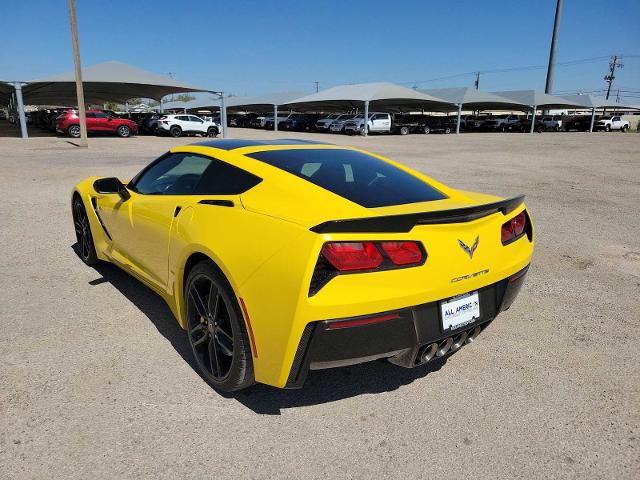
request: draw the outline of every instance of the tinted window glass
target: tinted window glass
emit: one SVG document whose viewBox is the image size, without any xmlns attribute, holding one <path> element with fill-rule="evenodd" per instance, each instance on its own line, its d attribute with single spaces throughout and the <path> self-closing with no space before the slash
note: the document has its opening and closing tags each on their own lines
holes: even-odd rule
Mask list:
<svg viewBox="0 0 640 480">
<path fill-rule="evenodd" d="M 104 113 L 100 112 L 96 112 L 95 115 L 96 118 L 100 118 L 107 119 L 108 117 L 109 116 Z"/>
<path fill-rule="evenodd" d="M 134 191 L 144 194 L 185 195 L 193 193 L 203 173 L 212 160 L 202 156 L 182 153 L 176 153 L 168 156 L 153 165 L 138 178 L 133 186 Z"/>
<path fill-rule="evenodd" d="M 252 174 L 225 162 L 214 159 L 211 159 L 210 165 L 204 173 L 194 192 L 195 194 L 208 195 L 236 195 L 245 192 L 259 183 L 262 179 Z"/>
<path fill-rule="evenodd" d="M 85 113 L 86 118 L 95 118 L 95 113 L 90 112 L 86 112 L 88 113 Z"/>
<path fill-rule="evenodd" d="M 444 199 L 444 195 L 416 177 L 372 156 L 357 151 L 334 149 L 306 149 L 302 150 L 280 150 L 257 152 L 248 156 L 286 171 L 358 204 L 369 208 L 404 204 Z"/>
<path fill-rule="evenodd" d="M 203 119 L 202 121 L 200 118 L 193 116 L 189 116 L 189 120 L 193 122 L 202 123 L 203 123 Z"/>
</svg>

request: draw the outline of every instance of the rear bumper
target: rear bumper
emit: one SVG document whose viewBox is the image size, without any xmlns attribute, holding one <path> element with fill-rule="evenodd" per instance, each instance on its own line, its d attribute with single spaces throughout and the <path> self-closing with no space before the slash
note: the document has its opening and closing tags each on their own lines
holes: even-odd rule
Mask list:
<svg viewBox="0 0 640 480">
<path fill-rule="evenodd" d="M 471 323 L 454 330 L 443 330 L 440 311 L 440 302 L 436 301 L 391 312 L 383 312 L 376 316 L 382 320 L 385 316 L 393 318 L 377 322 L 343 328 L 331 328 L 336 320 L 312 322 L 306 326 L 297 349 L 285 388 L 301 388 L 306 380 L 309 370 L 329 368 L 360 363 L 380 358 L 388 358 L 395 364 L 409 368 L 425 363 L 424 351 L 435 344 L 456 345 L 455 341 L 461 339 L 461 344 L 474 333 L 474 337 L 502 311 L 509 308 L 519 292 L 529 267 L 528 266 L 507 278 L 478 290 L 481 305 L 480 318 Z M 354 317 L 347 319 L 336 319 L 341 322 L 376 317 L 369 315 L 365 317 Z M 444 352 L 438 352 L 439 356 L 457 350 L 458 347 L 446 347 Z"/>
</svg>

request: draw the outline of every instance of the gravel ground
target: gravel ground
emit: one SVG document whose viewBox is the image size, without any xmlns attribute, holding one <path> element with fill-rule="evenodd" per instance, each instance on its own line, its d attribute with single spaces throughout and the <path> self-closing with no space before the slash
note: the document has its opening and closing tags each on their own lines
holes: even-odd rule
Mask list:
<svg viewBox="0 0 640 480">
<path fill-rule="evenodd" d="M 69 194 L 72 184 L 91 174 L 128 177 L 168 148 L 194 139 L 144 138 L 90 138 L 90 150 L 72 147 L 64 138 L 0 139 L 2 261 L 0 265 L 0 478 L 443 478 L 640 478 L 640 384 L 638 296 L 640 292 L 640 219 L 640 135 L 612 133 L 480 134 L 358 138 L 234 130 L 232 136 L 253 138 L 302 136 L 365 147 L 399 160 L 453 186 L 503 195 L 525 193 L 537 228 L 537 249 L 527 282 L 516 303 L 473 343 L 444 363 L 407 371 L 382 362 L 312 373 L 303 391 L 283 391 L 263 386 L 229 397 L 216 393 L 193 371 L 187 339 L 159 297 L 114 267 L 87 268 L 74 253 Z"/>
</svg>

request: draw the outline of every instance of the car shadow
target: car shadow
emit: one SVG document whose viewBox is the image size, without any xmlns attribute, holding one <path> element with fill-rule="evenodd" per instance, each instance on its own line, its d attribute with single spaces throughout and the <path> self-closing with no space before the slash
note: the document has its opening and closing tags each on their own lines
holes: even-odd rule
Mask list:
<svg viewBox="0 0 640 480">
<path fill-rule="evenodd" d="M 446 357 L 412 369 L 407 369 L 393 365 L 383 360 L 334 369 L 311 371 L 302 389 L 294 390 L 286 390 L 260 384 L 239 392 L 231 393 L 216 392 L 225 398 L 234 399 L 257 414 L 279 415 L 283 409 L 328 403 L 361 395 L 393 391 L 442 368 L 447 361 Z M 200 375 L 193 357 L 186 334 L 180 327 L 165 301 L 155 292 L 114 265 L 107 263 L 101 263 L 93 267 L 101 277 L 89 282 L 92 286 L 109 282 L 142 312 L 154 325 L 160 334 L 164 336 L 186 363 Z M 77 244 L 72 246 L 77 255 Z"/>
</svg>

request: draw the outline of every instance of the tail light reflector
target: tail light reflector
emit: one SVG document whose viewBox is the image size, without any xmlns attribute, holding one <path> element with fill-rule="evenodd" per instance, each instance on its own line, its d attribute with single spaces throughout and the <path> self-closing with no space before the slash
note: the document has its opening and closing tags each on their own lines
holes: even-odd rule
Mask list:
<svg viewBox="0 0 640 480">
<path fill-rule="evenodd" d="M 527 218 L 526 211 L 524 210 L 507 222 L 502 225 L 501 234 L 501 239 L 503 244 L 509 243 L 519 237 L 524 233 L 527 223 Z"/>
<path fill-rule="evenodd" d="M 335 330 L 340 329 L 380 323 L 391 320 L 400 318 L 400 315 L 397 313 L 389 313 L 391 314 L 386 314 L 369 317 L 346 320 L 332 321 L 327 323 L 326 330 Z"/>
<path fill-rule="evenodd" d="M 381 247 L 392 262 L 396 265 L 403 265 L 421 264 L 423 255 L 420 248 L 416 242 L 408 241 L 402 241 L 398 242 L 380 242 Z"/>
<path fill-rule="evenodd" d="M 337 269 L 341 271 L 347 271 L 373 269 L 377 268 L 382 262 L 382 256 L 376 247 L 372 242 L 331 242 L 324 245 L 322 249 L 323 256 Z"/>
</svg>

